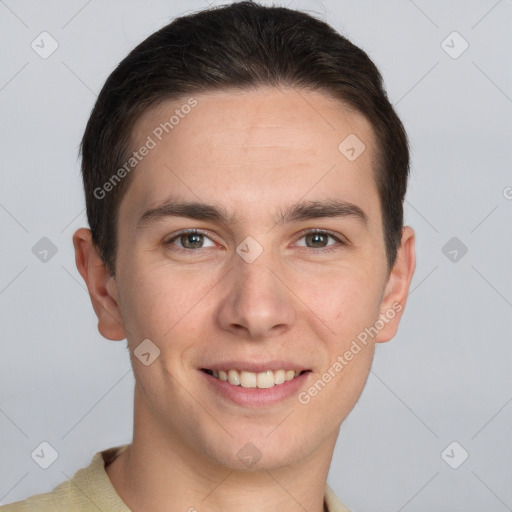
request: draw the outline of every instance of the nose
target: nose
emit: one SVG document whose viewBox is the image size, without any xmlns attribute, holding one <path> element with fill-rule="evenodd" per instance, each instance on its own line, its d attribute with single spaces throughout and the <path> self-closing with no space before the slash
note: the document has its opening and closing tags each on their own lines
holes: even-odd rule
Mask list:
<svg viewBox="0 0 512 512">
<path fill-rule="evenodd" d="M 225 294 L 218 306 L 217 319 L 222 329 L 251 340 L 260 340 L 286 333 L 291 328 L 296 319 L 296 308 L 293 293 L 287 285 L 284 268 L 273 261 L 271 255 L 264 251 L 255 261 L 249 263 L 237 255 L 234 255 L 234 266 L 226 278 Z"/>
</svg>

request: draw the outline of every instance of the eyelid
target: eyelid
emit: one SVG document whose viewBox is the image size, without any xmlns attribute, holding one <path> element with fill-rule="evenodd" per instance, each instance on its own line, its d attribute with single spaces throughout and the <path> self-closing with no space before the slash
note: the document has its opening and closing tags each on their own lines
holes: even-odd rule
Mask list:
<svg viewBox="0 0 512 512">
<path fill-rule="evenodd" d="M 297 240 L 307 235 L 319 233 L 328 235 L 335 239 L 342 244 L 347 245 L 351 242 L 344 236 L 340 233 L 332 231 L 327 229 L 319 228 L 307 228 L 299 233 Z"/>
<path fill-rule="evenodd" d="M 340 248 L 340 245 L 345 246 L 350 244 L 350 241 L 345 237 L 339 233 L 327 229 L 317 228 L 306 228 L 299 233 L 295 240 L 295 244 L 301 239 L 308 235 L 319 233 L 327 235 L 336 240 L 339 243 L 321 248 L 317 248 L 301 247 L 304 249 L 311 249 L 315 252 L 319 253 L 332 251 Z M 213 243 L 217 243 L 209 234 L 209 232 L 199 228 L 187 228 L 189 229 L 184 229 L 170 236 L 164 243 L 167 245 L 174 245 L 171 243 L 181 236 L 188 233 L 196 233 L 201 234 L 210 239 Z M 173 250 L 189 252 L 198 252 L 208 248 L 189 249 L 175 246 Z"/>
<path fill-rule="evenodd" d="M 217 243 L 209 234 L 207 231 L 197 228 L 190 228 L 181 230 L 175 234 L 173 234 L 163 242 L 167 245 L 172 245 L 172 242 L 180 238 L 183 234 L 195 233 L 203 235 L 208 238 L 214 243 Z M 176 249 L 185 251 L 190 252 L 195 251 L 199 251 L 205 248 L 201 248 L 193 250 L 180 247 L 176 246 Z"/>
</svg>

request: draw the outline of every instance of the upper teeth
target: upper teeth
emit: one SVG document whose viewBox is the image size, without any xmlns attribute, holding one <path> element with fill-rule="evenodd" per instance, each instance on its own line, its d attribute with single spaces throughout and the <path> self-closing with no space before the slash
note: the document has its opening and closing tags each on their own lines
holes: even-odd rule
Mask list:
<svg viewBox="0 0 512 512">
<path fill-rule="evenodd" d="M 217 371 L 212 371 L 213 376 L 236 386 L 240 385 L 245 388 L 270 388 L 276 385 L 282 384 L 286 381 L 290 381 L 301 373 L 298 371 L 281 369 L 274 371 L 269 370 L 261 373 L 256 373 L 245 371 L 230 370 L 226 371 L 221 370 Z"/>
</svg>

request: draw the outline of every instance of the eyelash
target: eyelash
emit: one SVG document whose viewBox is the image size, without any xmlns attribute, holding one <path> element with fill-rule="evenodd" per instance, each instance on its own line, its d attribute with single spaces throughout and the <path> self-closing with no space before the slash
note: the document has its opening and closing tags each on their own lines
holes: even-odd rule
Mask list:
<svg viewBox="0 0 512 512">
<path fill-rule="evenodd" d="M 328 246 L 324 248 L 318 248 L 318 249 L 307 247 L 303 247 L 306 249 L 314 249 L 314 252 L 329 253 L 339 249 L 343 246 L 347 245 L 346 243 L 332 232 L 328 230 L 324 230 L 315 228 L 302 233 L 301 234 L 297 241 L 311 234 L 322 234 L 327 235 L 337 241 L 339 245 Z M 206 232 L 199 229 L 190 229 L 181 231 L 165 242 L 165 246 L 171 246 L 174 241 L 180 238 L 180 236 L 187 234 L 201 234 L 211 239 Z M 173 249 L 179 252 L 198 252 L 207 248 L 190 249 L 174 246 Z"/>
</svg>

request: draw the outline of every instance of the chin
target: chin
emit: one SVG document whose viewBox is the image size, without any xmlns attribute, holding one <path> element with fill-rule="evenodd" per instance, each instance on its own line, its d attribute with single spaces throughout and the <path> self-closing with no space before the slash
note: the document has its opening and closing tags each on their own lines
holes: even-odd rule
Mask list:
<svg viewBox="0 0 512 512">
<path fill-rule="evenodd" d="M 283 429 L 280 434 L 270 433 L 274 427 L 267 427 L 264 434 L 255 432 L 251 435 L 247 431 L 243 434 L 235 435 L 222 445 L 214 440 L 211 446 L 206 451 L 214 463 L 234 471 L 252 472 L 274 470 L 300 463 L 308 451 L 308 442 L 295 434 Z"/>
</svg>

